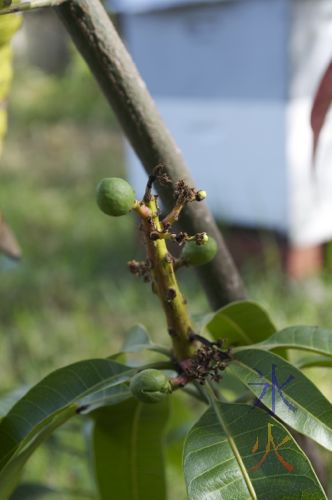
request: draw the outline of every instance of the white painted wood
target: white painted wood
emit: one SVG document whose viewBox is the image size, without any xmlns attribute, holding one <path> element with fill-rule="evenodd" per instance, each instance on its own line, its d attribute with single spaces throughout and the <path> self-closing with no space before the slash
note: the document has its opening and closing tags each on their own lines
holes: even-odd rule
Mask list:
<svg viewBox="0 0 332 500">
<path fill-rule="evenodd" d="M 310 115 L 313 99 L 321 77 L 332 58 L 332 2 L 328 0 L 294 0 L 293 4 L 292 27 L 290 38 L 290 83 L 287 126 L 287 154 L 288 164 L 289 206 L 290 228 L 289 235 L 294 244 L 303 246 L 317 244 L 332 238 L 332 116 L 330 112 L 323 128 L 319 143 L 315 170 L 312 166 L 312 133 L 310 127 Z"/>
<path fill-rule="evenodd" d="M 208 203 L 218 218 L 232 224 L 274 229 L 287 235 L 295 245 L 313 245 L 332 238 L 332 112 L 326 122 L 319 145 L 315 179 L 312 175 L 311 162 L 312 139 L 309 120 L 313 97 L 320 78 L 332 57 L 332 0 L 233 0 L 229 1 L 175 0 L 109 0 L 111 5 L 121 13 L 120 18 L 126 43 L 164 118 L 182 150 L 198 185 L 208 191 Z M 128 156 L 130 175 L 137 190 L 142 189 L 144 175 L 131 151 Z"/>
</svg>

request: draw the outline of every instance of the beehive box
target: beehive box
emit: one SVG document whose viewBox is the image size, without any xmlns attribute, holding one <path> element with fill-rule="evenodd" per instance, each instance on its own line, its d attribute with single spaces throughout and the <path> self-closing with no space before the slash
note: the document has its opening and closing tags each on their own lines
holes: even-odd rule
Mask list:
<svg viewBox="0 0 332 500">
<path fill-rule="evenodd" d="M 286 234 L 294 245 L 314 245 L 332 237 L 332 123 L 331 116 L 326 122 L 319 146 L 315 177 L 312 176 L 311 155 L 310 107 L 320 78 L 332 56 L 332 2 L 328 0 L 260 0 L 109 0 L 109 8 L 119 13 L 120 26 L 125 42 L 150 90 L 165 121 L 183 152 L 198 186 L 208 190 L 208 203 L 217 217 L 226 222 L 242 226 L 269 228 Z M 128 165 L 130 177 L 138 191 L 142 191 L 144 172 L 134 154 L 128 147 Z"/>
</svg>

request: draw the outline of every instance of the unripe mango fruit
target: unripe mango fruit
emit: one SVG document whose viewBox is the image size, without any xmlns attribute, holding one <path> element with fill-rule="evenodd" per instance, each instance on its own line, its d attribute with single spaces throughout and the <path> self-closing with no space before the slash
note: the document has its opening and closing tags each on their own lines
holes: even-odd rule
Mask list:
<svg viewBox="0 0 332 500">
<path fill-rule="evenodd" d="M 121 216 L 127 214 L 133 207 L 135 200 L 135 192 L 128 182 L 123 179 L 113 177 L 115 178 L 105 178 L 98 183 L 97 190 L 97 203 L 100 209 L 109 216 Z"/>
<path fill-rule="evenodd" d="M 147 369 L 138 373 L 131 379 L 130 386 L 130 390 L 135 398 L 145 403 L 155 403 L 159 402 L 172 392 L 172 387 L 166 375 L 160 371 L 155 369 Z"/>
<path fill-rule="evenodd" d="M 22 23 L 22 16 L 15 14 L 10 14 L 6 15 L 1 15 L 0 22 L 0 47 L 10 42 L 13 36 L 18 29 Z M 2 0 L 2 6 L 0 2 L 0 8 L 7 7 Z"/>
<path fill-rule="evenodd" d="M 185 264 L 196 266 L 200 266 L 206 264 L 212 260 L 215 256 L 218 249 L 216 241 L 211 237 L 209 235 L 207 243 L 202 244 L 198 245 L 195 241 L 190 241 L 186 243 L 182 252 L 181 256 Z"/>
</svg>

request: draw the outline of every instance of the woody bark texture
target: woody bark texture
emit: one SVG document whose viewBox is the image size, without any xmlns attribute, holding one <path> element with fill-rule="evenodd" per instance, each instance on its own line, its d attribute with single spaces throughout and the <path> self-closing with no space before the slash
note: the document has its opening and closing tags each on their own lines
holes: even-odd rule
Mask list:
<svg viewBox="0 0 332 500">
<path fill-rule="evenodd" d="M 64 23 L 74 42 L 89 66 L 115 113 L 128 139 L 149 175 L 157 164 L 163 164 L 173 184 L 166 187 L 156 186 L 167 209 L 171 207 L 175 183 L 182 178 L 188 185 L 195 186 L 180 151 L 164 124 L 146 87 L 105 10 L 99 0 L 69 0 L 55 9 Z M 208 296 L 211 306 L 216 309 L 232 301 L 243 299 L 245 295 L 243 284 L 212 215 L 204 203 L 194 207 L 190 203 L 185 209 L 180 222 L 181 229 L 192 234 L 205 231 L 217 241 L 219 249 L 218 253 L 211 263 L 198 270 L 199 276 Z"/>
</svg>

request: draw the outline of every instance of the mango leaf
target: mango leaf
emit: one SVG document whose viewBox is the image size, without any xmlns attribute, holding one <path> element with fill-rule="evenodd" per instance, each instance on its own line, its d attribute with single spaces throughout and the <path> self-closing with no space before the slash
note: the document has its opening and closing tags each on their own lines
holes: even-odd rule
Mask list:
<svg viewBox="0 0 332 500">
<path fill-rule="evenodd" d="M 296 360 L 293 364 L 299 369 L 314 367 L 332 367 L 332 359 L 331 357 L 323 356 L 318 356 L 313 354 L 309 354 L 309 355 L 303 357 Z"/>
<path fill-rule="evenodd" d="M 100 500 L 107 500 L 111 498 L 125 500 L 145 500 L 152 497 L 161 500 L 166 499 L 165 470 L 162 446 L 164 433 L 168 417 L 168 400 L 155 404 L 145 404 L 133 399 L 131 399 L 116 406 L 101 409 L 92 414 L 95 421 L 92 431 L 91 441 L 94 469 Z"/>
<path fill-rule="evenodd" d="M 208 322 L 213 318 L 216 313 L 217 312 L 207 312 L 209 313 L 192 314 L 192 319 L 194 324 L 195 330 L 199 333 L 204 334 L 204 331 Z"/>
<path fill-rule="evenodd" d="M 234 358 L 227 369 L 240 380 L 260 399 L 265 388 L 267 392 L 261 400 L 264 405 L 275 413 L 278 417 L 292 428 L 316 441 L 327 449 L 332 450 L 332 406 L 318 389 L 302 372 L 282 358 L 268 351 L 263 351 L 249 348 L 234 354 Z M 275 397 L 275 404 L 273 404 L 273 393 Z M 251 412 L 256 413 L 256 407 Z M 251 385 L 257 383 L 261 385 Z M 283 397 L 279 394 L 279 389 Z"/>
<path fill-rule="evenodd" d="M 117 385 L 127 380 L 134 371 L 122 365 L 110 360 L 98 359 L 93 359 L 79 362 L 57 370 L 49 375 L 27 392 L 25 396 L 16 403 L 5 417 L 0 421 L 0 440 L 1 444 L 0 455 L 0 471 L 5 467 L 7 463 L 32 442 L 49 424 L 56 428 L 59 420 L 59 425 L 63 423 L 63 416 L 70 409 L 68 419 L 84 402 L 84 398 L 101 389 Z"/>
<path fill-rule="evenodd" d="M 22 386 L 12 391 L 8 391 L 0 394 L 0 418 L 6 415 L 15 403 L 25 395 L 29 388 L 28 386 Z"/>
<path fill-rule="evenodd" d="M 275 327 L 264 309 L 254 302 L 246 301 L 242 301 L 233 303 L 224 307 L 215 313 L 213 317 L 206 323 L 206 328 L 214 339 L 226 338 L 228 345 L 236 346 L 237 345 L 249 345 L 264 340 L 276 331 Z"/>
<path fill-rule="evenodd" d="M 223 372 L 222 378 L 219 384 L 220 391 L 222 395 L 222 401 L 227 402 L 237 402 L 240 397 L 243 403 L 244 401 L 242 398 L 248 396 L 251 397 L 252 395 L 250 391 L 248 391 L 247 387 L 236 377 L 231 374 L 228 369 Z M 247 402 L 248 397 L 246 399 Z"/>
<path fill-rule="evenodd" d="M 132 394 L 129 388 L 129 384 L 125 383 L 103 389 L 99 391 L 93 393 L 82 400 L 81 405 L 80 414 L 85 415 L 90 413 L 100 408 L 107 406 L 111 406 L 116 405 L 132 397 Z"/>
<path fill-rule="evenodd" d="M 123 359 L 123 355 L 127 353 L 138 353 L 146 350 L 159 353 L 171 358 L 170 350 L 163 346 L 156 344 L 152 343 L 147 331 L 143 325 L 139 324 L 130 329 L 119 352 L 111 356 L 111 359 Z"/>
<path fill-rule="evenodd" d="M 78 488 L 73 489 L 63 488 L 60 489 L 49 486 L 45 484 L 34 482 L 24 482 L 18 486 L 10 497 L 10 500 L 36 500 L 41 498 L 45 498 L 58 500 L 59 498 L 63 499 L 67 498 L 68 500 L 71 499 L 78 498 L 81 500 L 86 499 L 95 500 L 95 496 L 92 492 L 76 489 Z"/>
<path fill-rule="evenodd" d="M 15 489 L 14 493 L 11 495 L 10 500 L 36 500 L 39 498 L 45 498 L 45 496 L 53 495 L 55 494 L 59 495 L 59 491 L 46 485 L 38 483 L 23 483 Z"/>
<path fill-rule="evenodd" d="M 183 462 L 189 500 L 224 500 L 256 498 L 260 500 L 287 498 L 298 499 L 303 498 L 322 499 L 326 497 L 308 459 L 283 425 L 275 419 L 259 409 L 249 413 L 250 406 L 242 404 L 216 403 L 217 414 L 213 408 L 208 409 L 190 431 L 187 437 L 184 450 Z M 262 460 L 267 451 L 269 428 L 278 453 L 293 470 L 286 468 L 276 454 L 272 443 L 264 461 Z M 261 460 L 262 464 L 253 469 Z"/>
<path fill-rule="evenodd" d="M 293 327 L 289 327 L 275 333 L 265 340 L 250 347 L 269 350 L 282 347 L 283 348 L 295 349 L 311 351 L 322 355 L 332 356 L 332 330 L 322 328 L 315 326 L 297 326 Z M 241 347 L 233 351 L 240 351 Z"/>
<path fill-rule="evenodd" d="M 150 345 L 151 341 L 148 333 L 144 326 L 139 324 L 131 328 L 127 334 L 124 340 L 121 350 L 123 352 L 135 352 L 136 346 L 146 345 Z"/>
<path fill-rule="evenodd" d="M 167 464 L 178 468 L 182 475 L 182 454 L 184 442 L 189 430 L 202 412 L 202 411 L 206 409 L 206 402 L 201 402 L 196 400 L 194 406 L 192 403 L 192 397 L 182 391 L 175 391 L 170 399 L 170 417 L 168 423 L 166 438 L 166 442 L 167 446 L 166 450 L 167 456 Z"/>
<path fill-rule="evenodd" d="M 311 112 L 311 126 L 313 134 L 313 159 L 315 159 L 320 133 L 324 124 L 326 117 L 332 102 L 332 60 L 326 69 L 326 70 L 321 80 L 316 93 L 313 104 Z"/>
<path fill-rule="evenodd" d="M 206 408 L 206 403 L 201 403 L 196 400 L 194 406 L 192 403 L 192 397 L 181 391 L 175 391 L 169 399 L 170 405 L 170 417 L 168 422 L 166 438 L 166 461 L 167 465 L 166 469 L 168 492 L 168 498 L 183 500 L 187 497 L 185 483 L 183 475 L 182 459 L 184 442 L 189 431 L 199 416 Z"/>
<path fill-rule="evenodd" d="M 4 467 L 0 471 L 0 498 L 8 499 L 8 497 L 14 490 L 20 481 L 24 465 L 33 453 L 43 442 L 47 440 L 52 433 L 62 424 L 66 422 L 70 418 L 76 415 L 76 407 L 72 404 L 71 406 L 62 411 L 56 418 L 44 427 L 34 439 L 31 439 L 27 446 L 6 463 Z"/>
</svg>

